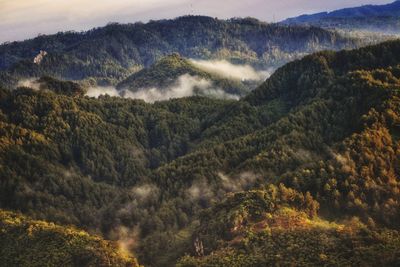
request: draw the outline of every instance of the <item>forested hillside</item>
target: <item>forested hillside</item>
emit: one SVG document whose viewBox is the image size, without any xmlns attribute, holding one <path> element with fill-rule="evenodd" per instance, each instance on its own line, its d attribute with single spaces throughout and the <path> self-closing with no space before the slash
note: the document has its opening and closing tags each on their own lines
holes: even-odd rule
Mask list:
<svg viewBox="0 0 400 267">
<path fill-rule="evenodd" d="M 178 52 L 185 58 L 208 59 L 225 59 L 234 63 L 247 63 L 262 69 L 280 66 L 287 62 L 313 52 L 328 49 L 335 50 L 347 48 L 354 48 L 366 43 L 362 40 L 349 38 L 334 32 L 312 27 L 292 26 L 269 24 L 253 19 L 242 19 L 220 20 L 208 17 L 196 16 L 188 16 L 170 20 L 152 21 L 148 23 L 122 24 L 112 24 L 81 33 L 69 32 L 52 35 L 45 35 L 29 40 L 4 44 L 0 46 L 0 76 L 5 86 L 15 85 L 17 79 L 48 75 L 63 79 L 80 80 L 92 77 L 100 84 L 115 84 L 143 67 L 148 67 L 166 55 Z M 42 50 L 40 59 L 34 64 L 34 58 L 38 56 Z"/>
<path fill-rule="evenodd" d="M 34 218 L 62 224 L 70 224 L 112 240 L 117 240 L 133 251 L 141 264 L 148 266 L 237 266 L 291 265 L 370 266 L 395 266 L 400 264 L 400 240 L 399 236 L 400 206 L 399 162 L 400 158 L 400 41 L 393 41 L 352 51 L 316 53 L 281 67 L 263 84 L 240 100 L 220 100 L 196 96 L 154 103 L 106 96 L 95 99 L 83 96 L 73 84 L 45 78 L 42 86 L 36 89 L 0 90 L 0 208 L 21 212 Z"/>
<path fill-rule="evenodd" d="M 87 233 L 70 227 L 62 227 L 54 224 L 41 221 L 34 221 L 20 215 L 0 210 L 0 225 L 1 229 L 0 234 L 0 252 L 1 266 L 35 266 L 39 267 L 44 266 L 98 266 L 139 267 L 137 261 L 126 252 L 119 249 L 117 243 L 114 244 L 95 236 L 91 236 Z"/>
<path fill-rule="evenodd" d="M 150 67 L 142 70 L 130 76 L 126 79 L 117 84 L 117 90 L 127 90 L 136 94 L 142 91 L 147 91 L 155 87 L 162 94 L 166 94 L 174 87 L 180 87 L 181 90 L 185 90 L 185 85 L 177 84 L 182 79 L 189 82 L 188 87 L 194 86 L 195 93 L 193 94 L 207 96 L 212 91 L 220 90 L 226 94 L 237 97 L 244 96 L 264 81 L 260 78 L 253 80 L 242 80 L 234 78 L 222 76 L 206 69 L 203 69 L 190 61 L 177 54 L 173 54 L 160 60 Z"/>
</svg>

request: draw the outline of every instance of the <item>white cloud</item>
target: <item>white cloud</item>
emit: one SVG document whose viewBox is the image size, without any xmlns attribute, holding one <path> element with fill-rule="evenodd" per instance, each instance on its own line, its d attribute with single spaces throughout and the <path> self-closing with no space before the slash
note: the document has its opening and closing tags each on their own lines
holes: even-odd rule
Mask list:
<svg viewBox="0 0 400 267">
<path fill-rule="evenodd" d="M 112 231 L 108 234 L 112 240 L 116 240 L 120 250 L 127 255 L 133 256 L 132 251 L 133 250 L 138 246 L 139 242 L 138 243 L 140 231 L 139 225 L 132 228 L 130 228 L 123 226 L 118 226 L 111 230 Z"/>
<path fill-rule="evenodd" d="M 211 96 L 211 97 L 227 99 L 238 99 L 239 97 L 235 95 L 229 94 L 220 89 L 213 86 L 212 82 L 198 77 L 186 74 L 181 76 L 180 76 L 173 86 L 171 86 L 165 89 L 153 88 L 147 88 L 141 89 L 135 92 L 128 91 L 124 91 L 124 97 L 128 98 L 139 99 L 143 99 L 144 101 L 152 103 L 152 102 L 166 100 L 174 98 L 179 98 L 197 95 Z"/>
<path fill-rule="evenodd" d="M 231 192 L 237 192 L 245 190 L 249 190 L 255 186 L 257 180 L 261 179 L 261 177 L 251 172 L 244 172 L 237 176 L 231 177 L 221 172 L 217 173 L 217 174 L 220 179 L 220 183 L 219 187 L 217 191 L 213 191 L 213 186 L 208 183 L 206 179 L 201 179 L 194 181 L 191 186 L 185 192 L 187 197 L 192 201 L 197 201 L 201 200 L 210 203 L 211 201 L 219 198 L 220 199 L 224 197 L 226 193 Z"/>
<path fill-rule="evenodd" d="M 102 95 L 116 96 L 120 96 L 119 92 L 117 91 L 115 87 L 110 87 L 110 86 L 108 87 L 90 87 L 85 95 L 90 97 L 94 97 L 97 98 Z"/>
<path fill-rule="evenodd" d="M 236 177 L 230 177 L 220 172 L 218 175 L 222 182 L 222 188 L 228 192 L 236 192 L 244 190 L 247 190 L 253 187 L 257 179 L 261 178 L 260 177 L 251 172 L 245 172 Z"/>
<path fill-rule="evenodd" d="M 34 90 L 40 90 L 40 84 L 36 81 L 38 80 L 31 78 L 33 79 L 27 79 L 18 81 L 17 87 L 26 87 L 30 88 Z"/>
<path fill-rule="evenodd" d="M 211 81 L 187 74 L 184 74 L 178 78 L 174 85 L 164 89 L 156 88 L 142 88 L 134 92 L 127 90 L 118 91 L 115 87 L 90 87 L 85 95 L 89 97 L 93 97 L 97 98 L 102 95 L 105 95 L 121 97 L 133 99 L 141 99 L 147 102 L 152 103 L 156 101 L 160 101 L 177 98 L 187 97 L 197 95 L 205 96 L 222 99 L 233 99 L 238 100 L 239 96 L 227 93 L 217 87 L 215 87 Z"/>
<path fill-rule="evenodd" d="M 186 189 L 186 194 L 189 199 L 193 201 L 197 201 L 201 199 L 209 201 L 214 198 L 214 192 L 212 192 L 211 188 L 205 179 L 204 180 L 194 181 L 190 188 Z"/>
<path fill-rule="evenodd" d="M 271 74 L 272 70 L 266 71 L 259 71 L 255 70 L 252 66 L 248 65 L 239 65 L 233 64 L 225 60 L 196 60 L 192 59 L 191 62 L 198 67 L 206 71 L 212 72 L 224 77 L 232 79 L 243 80 L 264 80 L 268 78 Z"/>
<path fill-rule="evenodd" d="M 158 187 L 154 185 L 150 184 L 142 184 L 144 185 L 139 185 L 132 188 L 131 190 L 136 197 L 140 200 L 146 200 L 150 197 L 154 197 L 158 195 L 159 191 Z"/>
</svg>

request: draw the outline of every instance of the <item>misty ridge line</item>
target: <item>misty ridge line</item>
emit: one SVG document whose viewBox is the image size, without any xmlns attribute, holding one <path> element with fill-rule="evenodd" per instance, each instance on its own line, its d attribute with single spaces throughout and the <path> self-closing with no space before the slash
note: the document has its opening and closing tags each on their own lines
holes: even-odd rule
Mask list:
<svg viewBox="0 0 400 267">
<path fill-rule="evenodd" d="M 134 90 L 126 90 L 128 89 L 119 90 L 112 86 L 102 86 L 90 87 L 85 95 L 96 98 L 102 95 L 108 95 L 114 97 L 120 97 L 132 99 L 140 99 L 146 102 L 151 103 L 177 98 L 188 97 L 196 95 L 205 96 L 221 99 L 229 99 L 238 100 L 240 96 L 226 92 L 222 89 L 214 85 L 212 81 L 200 77 L 187 74 L 183 74 L 177 78 L 173 85 L 165 88 L 149 87 L 151 88 L 138 88 Z M 192 64 L 202 70 L 216 75 L 220 77 L 232 80 L 245 81 L 257 81 L 261 82 L 270 77 L 274 70 L 271 68 L 267 70 L 257 70 L 250 65 L 246 64 L 241 65 L 237 64 L 233 64 L 226 60 L 204 60 L 188 59 Z"/>
<path fill-rule="evenodd" d="M 208 96 L 217 98 L 228 99 L 234 99 L 238 100 L 239 96 L 227 93 L 218 87 L 215 87 L 212 81 L 196 76 L 192 76 L 188 74 L 184 74 L 179 77 L 173 85 L 164 89 L 156 88 L 141 89 L 137 91 L 133 92 L 128 90 L 123 91 L 124 97 L 135 99 L 141 99 L 147 102 L 152 103 L 156 101 L 161 101 L 170 99 L 177 98 L 187 97 L 195 95 Z"/>
<path fill-rule="evenodd" d="M 124 89 L 119 90 L 114 86 L 92 86 L 86 87 L 86 91 L 85 96 L 96 98 L 103 95 L 107 95 L 113 97 L 120 97 L 130 99 L 140 99 L 146 102 L 151 103 L 177 98 L 189 97 L 194 95 L 222 99 L 239 100 L 241 96 L 236 94 L 227 93 L 221 88 L 215 85 L 213 81 L 194 75 L 186 74 L 180 76 L 174 81 L 172 85 L 165 87 L 160 87 L 136 88 L 132 90 Z M 273 69 L 263 70 L 257 70 L 250 65 L 246 64 L 234 64 L 226 60 L 202 60 L 188 59 L 194 66 L 202 70 L 222 78 L 241 82 L 254 81 L 261 83 L 273 73 Z M 37 77 L 18 80 L 17 87 L 23 87 L 30 88 L 34 90 L 39 90 L 43 89 Z"/>
<path fill-rule="evenodd" d="M 177 98 L 189 97 L 194 95 L 214 97 L 224 99 L 233 99 L 238 100 L 240 96 L 227 93 L 217 87 L 215 87 L 211 81 L 196 76 L 192 76 L 188 74 L 184 74 L 179 77 L 172 86 L 165 88 L 158 88 L 154 87 L 148 88 L 141 88 L 134 92 L 126 89 L 118 90 L 114 87 L 90 87 L 85 95 L 87 96 L 96 98 L 103 95 L 108 95 L 114 97 L 120 97 L 130 99 L 140 99 L 146 102 L 151 103 Z"/>
</svg>

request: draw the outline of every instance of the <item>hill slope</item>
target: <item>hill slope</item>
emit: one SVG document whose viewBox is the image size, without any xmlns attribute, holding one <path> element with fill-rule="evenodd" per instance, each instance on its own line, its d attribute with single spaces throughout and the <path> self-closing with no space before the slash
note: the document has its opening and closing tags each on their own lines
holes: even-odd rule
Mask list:
<svg viewBox="0 0 400 267">
<path fill-rule="evenodd" d="M 0 210 L 0 257 L 2 266 L 105 266 L 138 267 L 136 260 L 125 254 L 118 249 L 116 245 L 95 236 L 91 236 L 87 233 L 70 227 L 63 227 L 41 221 L 34 221 L 20 215 Z"/>
<path fill-rule="evenodd" d="M 200 225 L 196 230 L 193 237 L 197 250 L 193 249 L 194 257 L 184 256 L 176 266 L 290 266 L 294 264 L 301 266 L 322 266 L 326 265 L 335 266 L 393 266 L 399 263 L 400 236 L 398 232 L 389 230 L 379 231 L 372 231 L 356 219 L 343 223 L 335 223 L 324 220 L 317 217 L 318 203 L 308 194 L 304 195 L 281 185 L 277 187 L 271 185 L 263 189 L 231 194 L 225 199 L 208 210 L 202 216 Z"/>
<path fill-rule="evenodd" d="M 132 246 L 141 263 L 152 266 L 172 266 L 179 260 L 184 265 L 221 260 L 208 253 L 245 258 L 245 265 L 277 263 L 279 257 L 270 257 L 269 252 L 284 253 L 277 235 L 295 238 L 297 246 L 291 259 L 300 263 L 319 264 L 326 260 L 333 264 L 343 248 L 346 252 L 345 264 L 398 264 L 399 256 L 395 253 L 390 257 L 376 247 L 388 246 L 398 252 L 398 238 L 400 202 L 399 160 L 400 156 L 400 40 L 350 51 L 316 53 L 279 68 L 266 82 L 239 101 L 221 100 L 193 97 L 149 104 L 142 101 L 108 97 L 93 99 L 77 95 L 57 94 L 58 90 L 33 90 L 22 88 L 12 91 L 0 90 L 0 121 L 1 125 L 0 154 L 0 204 L 2 208 L 20 211 L 33 217 L 100 230 L 107 239 L 125 239 L 122 229 L 140 240 Z M 261 200 L 269 194 L 266 187 L 272 184 L 279 188 L 281 183 L 291 197 L 275 198 L 278 202 Z M 203 244 L 203 252 L 200 258 L 181 258 L 187 253 L 197 256 L 194 244 L 197 236 Z M 234 227 L 242 219 L 243 232 L 230 233 L 223 221 Z M 317 242 L 327 242 L 318 250 L 310 252 Z M 243 192 L 232 198 L 225 194 Z M 315 239 L 301 240 L 316 233 Z M 353 233 L 341 232 L 342 226 Z M 360 226 L 352 226 L 358 220 Z"/>
</svg>

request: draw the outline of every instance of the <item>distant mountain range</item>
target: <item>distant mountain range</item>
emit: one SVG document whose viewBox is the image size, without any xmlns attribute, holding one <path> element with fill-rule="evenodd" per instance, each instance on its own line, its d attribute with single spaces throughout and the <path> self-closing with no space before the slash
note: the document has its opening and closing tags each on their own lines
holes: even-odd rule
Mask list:
<svg viewBox="0 0 400 267">
<path fill-rule="evenodd" d="M 145 24 L 141 23 L 129 24 L 110 24 L 104 27 L 80 33 L 72 32 L 60 33 L 53 35 L 44 35 L 27 41 L 7 43 L 0 46 L 0 75 L 3 85 L 15 84 L 18 79 L 47 75 L 62 79 L 79 80 L 94 78 L 98 83 L 103 85 L 116 84 L 144 67 L 148 67 L 167 55 L 177 52 L 183 57 L 206 60 L 227 60 L 232 63 L 239 64 L 249 64 L 258 69 L 276 68 L 288 62 L 319 50 L 337 50 L 357 47 L 365 44 L 362 40 L 346 37 L 334 32 L 314 27 L 292 26 L 276 24 L 268 24 L 252 18 L 223 20 L 200 16 L 186 16 L 171 20 L 152 21 Z"/>
<path fill-rule="evenodd" d="M 376 31 L 390 33 L 400 33 L 400 1 L 396 1 L 392 3 L 384 5 L 366 5 L 358 7 L 342 9 L 330 12 L 324 12 L 307 15 L 302 15 L 297 17 L 286 19 L 281 23 L 288 25 L 310 25 L 327 28 L 358 29 Z"/>
</svg>

